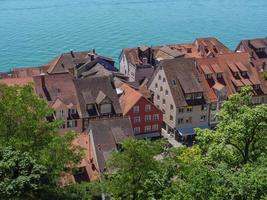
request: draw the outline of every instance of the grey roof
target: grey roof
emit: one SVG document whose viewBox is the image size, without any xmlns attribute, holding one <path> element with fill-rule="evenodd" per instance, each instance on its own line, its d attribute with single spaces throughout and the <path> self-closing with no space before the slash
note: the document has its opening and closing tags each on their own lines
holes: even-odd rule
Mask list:
<svg viewBox="0 0 267 200">
<path fill-rule="evenodd" d="M 184 55 L 182 52 L 177 50 L 178 49 L 172 49 L 168 46 L 164 45 L 166 46 L 161 47 L 159 50 L 164 52 L 169 55 L 175 58 L 179 57 Z"/>
<path fill-rule="evenodd" d="M 96 154 L 96 159 L 100 172 L 104 172 L 106 162 L 109 157 L 111 152 L 117 149 L 117 144 L 119 144 L 125 139 L 129 137 L 133 137 L 134 135 L 130 119 L 127 117 L 120 117 L 118 118 L 113 118 L 97 120 L 91 120 L 88 130 L 91 135 L 90 134 L 92 141 L 93 147 Z"/>
<path fill-rule="evenodd" d="M 111 76 L 103 76 L 101 77 L 89 77 L 81 79 L 75 79 L 74 82 L 76 90 L 77 95 L 79 100 L 80 109 L 82 117 L 86 118 L 90 117 L 88 111 L 87 113 L 86 105 L 89 104 L 97 104 L 97 98 L 101 99 L 100 91 L 107 97 L 109 98 L 113 106 L 115 114 L 120 114 L 122 113 L 119 102 L 114 85 L 113 84 L 113 80 Z"/>
<path fill-rule="evenodd" d="M 201 80 L 195 66 L 195 64 L 193 60 L 188 58 L 187 58 L 182 57 L 174 59 L 166 60 L 161 61 L 161 65 L 166 75 L 166 78 L 168 82 L 176 107 L 185 106 L 189 105 L 188 104 L 185 99 L 185 94 L 196 93 L 202 93 L 204 92 L 202 86 Z"/>
<path fill-rule="evenodd" d="M 87 71 L 82 72 L 77 75 L 78 77 L 82 76 L 80 77 L 87 77 L 91 76 L 89 77 L 105 76 L 112 75 L 112 72 L 106 69 L 105 68 L 104 66 L 98 63 L 96 63 L 96 64 L 92 66 L 91 64 L 91 68 L 87 68 Z M 84 70 L 86 69 L 84 68 L 83 68 Z"/>
</svg>

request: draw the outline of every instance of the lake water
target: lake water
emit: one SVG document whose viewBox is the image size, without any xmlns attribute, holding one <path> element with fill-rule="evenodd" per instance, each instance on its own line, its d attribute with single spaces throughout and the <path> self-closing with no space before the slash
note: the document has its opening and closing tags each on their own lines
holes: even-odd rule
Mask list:
<svg viewBox="0 0 267 200">
<path fill-rule="evenodd" d="M 184 43 L 191 42 L 197 37 L 215 36 L 233 50 L 241 39 L 260 37 L 267 37 L 267 0 L 142 0 L 38 0 L 0 0 L 0 71 L 8 70 L 18 66 L 35 66 L 46 63 L 54 57 L 63 52 L 73 50 L 77 51 L 95 48 L 97 52 L 113 58 L 117 60 L 122 48 L 136 46 L 141 44 L 152 45 L 170 43 Z"/>
</svg>

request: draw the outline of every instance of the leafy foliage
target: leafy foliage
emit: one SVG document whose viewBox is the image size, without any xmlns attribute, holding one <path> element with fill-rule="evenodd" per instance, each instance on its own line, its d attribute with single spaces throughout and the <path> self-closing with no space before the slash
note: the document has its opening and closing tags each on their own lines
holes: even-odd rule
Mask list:
<svg viewBox="0 0 267 200">
<path fill-rule="evenodd" d="M 28 153 L 22 153 L 17 151 L 10 147 L 8 147 L 0 150 L 0 193 L 1 199 L 36 199 L 38 192 L 41 188 L 43 184 L 46 184 L 47 180 L 47 174 L 48 176 L 47 170 L 44 166 L 37 164 L 35 160 L 31 158 Z"/>
<path fill-rule="evenodd" d="M 104 185 L 107 192 L 111 195 L 113 199 L 158 199 L 162 196 L 162 192 L 165 187 L 170 184 L 170 165 L 161 161 L 160 158 L 156 159 L 155 158 L 158 154 L 162 153 L 163 144 L 161 141 L 157 142 L 153 142 L 146 140 L 138 140 L 130 139 L 123 142 L 122 149 L 120 153 L 114 153 L 111 158 L 108 164 L 109 168 L 113 173 L 107 174 L 104 181 Z"/>
<path fill-rule="evenodd" d="M 77 136 L 73 133 L 67 133 L 62 136 L 58 134 L 58 128 L 61 123 L 60 121 L 47 122 L 47 117 L 51 116 L 54 111 L 49 108 L 46 102 L 35 95 L 31 86 L 20 87 L 16 86 L 10 87 L 4 85 L 0 85 L 0 148 L 4 149 L 7 148 L 12 147 L 5 156 L 5 164 L 13 165 L 17 167 L 16 162 L 19 166 L 24 164 L 26 169 L 22 168 L 15 169 L 14 173 L 20 173 L 20 169 L 23 176 L 13 176 L 10 170 L 11 176 L 9 181 L 16 185 L 11 184 L 9 189 L 6 185 L 4 187 L 10 195 L 21 194 L 26 190 L 34 192 L 37 187 L 33 186 L 35 182 L 34 178 L 38 178 L 38 172 L 41 179 L 42 172 L 47 173 L 46 182 L 38 192 L 40 199 L 60 199 L 60 196 L 64 195 L 66 191 L 58 186 L 58 180 L 62 173 L 69 169 L 67 167 L 78 163 L 83 155 L 80 147 L 72 145 L 72 141 Z M 19 158 L 16 152 L 19 152 L 23 155 L 25 155 L 25 160 Z M 25 172 L 32 165 L 34 171 L 28 171 L 28 174 Z M 7 182 L 2 184 L 7 184 L 9 183 Z"/>
</svg>

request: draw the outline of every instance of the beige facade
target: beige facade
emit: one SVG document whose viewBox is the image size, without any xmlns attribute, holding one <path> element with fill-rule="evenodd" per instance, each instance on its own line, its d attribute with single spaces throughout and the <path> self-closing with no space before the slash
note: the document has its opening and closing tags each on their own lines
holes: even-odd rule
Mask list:
<svg viewBox="0 0 267 200">
<path fill-rule="evenodd" d="M 170 84 L 170 80 L 168 81 L 166 77 L 165 73 L 163 69 L 158 69 L 157 73 L 154 78 L 150 85 L 149 89 L 154 92 L 153 98 L 154 104 L 163 111 L 163 121 L 167 126 L 167 130 L 172 131 L 171 129 L 177 130 L 180 129 L 191 129 L 199 127 L 200 128 L 204 127 L 208 127 L 209 121 L 209 104 L 203 105 L 199 105 L 183 107 L 176 107 L 175 102 L 172 95 L 169 84 Z"/>
</svg>

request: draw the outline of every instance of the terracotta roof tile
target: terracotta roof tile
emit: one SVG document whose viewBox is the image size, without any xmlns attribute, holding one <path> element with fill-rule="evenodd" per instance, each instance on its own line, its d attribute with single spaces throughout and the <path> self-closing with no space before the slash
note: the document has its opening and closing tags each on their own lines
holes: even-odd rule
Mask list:
<svg viewBox="0 0 267 200">
<path fill-rule="evenodd" d="M 122 83 L 119 88 L 123 91 L 122 95 L 119 97 L 119 101 L 122 109 L 123 115 L 127 114 L 128 113 L 130 109 L 132 109 L 135 104 L 139 101 L 142 96 L 143 95 L 139 92 L 135 90 L 128 85 L 124 83 Z"/>
<path fill-rule="evenodd" d="M 12 86 L 17 85 L 21 86 L 28 85 L 28 84 L 33 83 L 33 78 L 31 77 L 24 77 L 20 78 L 8 78 L 0 79 L 0 83 L 7 84 L 5 85 Z"/>
</svg>

